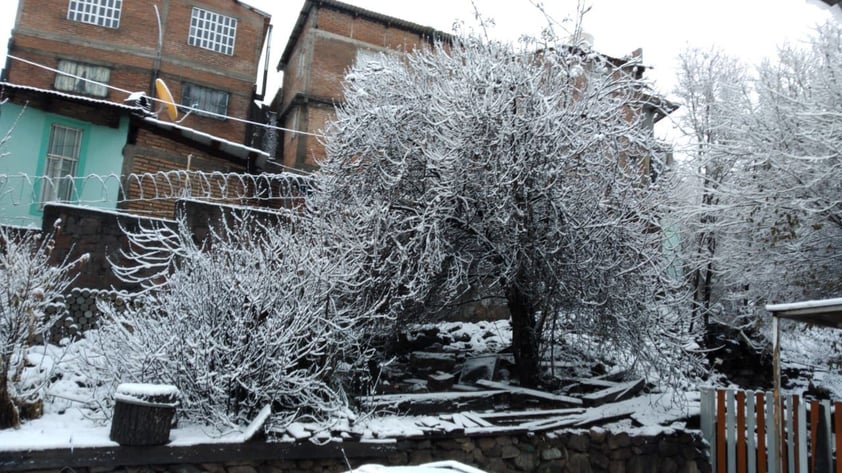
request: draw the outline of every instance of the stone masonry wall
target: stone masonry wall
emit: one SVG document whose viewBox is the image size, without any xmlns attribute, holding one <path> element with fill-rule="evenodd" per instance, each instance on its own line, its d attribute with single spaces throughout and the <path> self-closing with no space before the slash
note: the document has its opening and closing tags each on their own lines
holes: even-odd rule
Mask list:
<svg viewBox="0 0 842 473">
<path fill-rule="evenodd" d="M 276 450 L 266 449 L 267 443 L 222 446 L 214 450 L 217 461 L 206 462 L 194 454 L 187 456 L 171 452 L 167 458 L 184 458 L 182 463 L 155 463 L 155 454 L 143 454 L 144 465 L 110 465 L 100 462 L 86 466 L 79 450 L 74 455 L 74 464 L 48 465 L 31 460 L 27 464 L 29 468 L 15 468 L 12 454 L 0 451 L 0 465 L 6 471 L 23 471 L 39 469 L 41 473 L 58 473 L 63 470 L 78 473 L 131 473 L 154 472 L 194 473 L 336 473 L 348 470 L 348 464 L 354 467 L 369 463 L 388 465 L 410 465 L 443 460 L 455 460 L 494 473 L 536 472 L 541 473 L 711 473 L 706 447 L 699 431 L 668 431 L 650 435 L 608 432 L 599 428 L 587 431 L 561 432 L 546 435 L 531 434 L 404 440 L 371 448 L 371 457 L 361 453 L 360 444 L 344 459 L 335 445 L 310 446 L 306 458 L 295 458 L 280 446 Z M 233 461 L 218 461 L 221 448 L 231 448 Z M 92 450 L 90 459 L 115 458 L 117 454 L 104 455 Z M 269 451 L 281 452 L 274 457 L 267 455 Z M 248 450 L 250 445 L 256 453 L 250 457 Z M 203 447 L 197 446 L 191 451 L 198 452 Z"/>
</svg>

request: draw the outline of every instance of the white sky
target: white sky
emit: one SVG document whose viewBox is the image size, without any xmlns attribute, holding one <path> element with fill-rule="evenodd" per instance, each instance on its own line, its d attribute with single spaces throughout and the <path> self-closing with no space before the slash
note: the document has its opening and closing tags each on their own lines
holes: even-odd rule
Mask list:
<svg viewBox="0 0 842 473">
<path fill-rule="evenodd" d="M 624 56 L 639 47 L 643 47 L 645 64 L 653 68 L 647 74 L 659 91 L 668 95 L 674 85 L 674 62 L 679 51 L 687 45 L 704 46 L 715 44 L 751 62 L 773 54 L 777 46 L 785 41 L 798 42 L 815 26 L 831 16 L 818 0 L 587 0 L 593 9 L 585 16 L 584 29 L 595 37 L 594 46 L 600 52 L 614 56 Z M 463 20 L 467 26 L 476 26 L 471 0 L 343 0 L 356 6 L 450 32 L 455 21 Z M 546 22 L 529 0 L 473 0 L 483 15 L 496 20 L 495 36 L 513 40 L 522 34 L 538 34 Z M 273 36 L 269 99 L 281 82 L 274 71 L 304 0 L 245 0 L 251 5 L 272 14 Z M 17 10 L 17 0 L 0 0 L 0 38 L 2 42 L 0 60 L 5 61 L 5 44 Z M 544 0 L 547 11 L 556 20 L 572 17 L 576 10 L 576 0 Z"/>
</svg>

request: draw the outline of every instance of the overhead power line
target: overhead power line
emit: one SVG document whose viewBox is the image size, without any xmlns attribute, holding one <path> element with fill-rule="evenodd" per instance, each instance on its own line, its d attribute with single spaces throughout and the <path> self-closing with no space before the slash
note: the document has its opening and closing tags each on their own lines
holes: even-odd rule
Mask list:
<svg viewBox="0 0 842 473">
<path fill-rule="evenodd" d="M 177 105 L 181 109 L 200 113 L 203 115 L 209 115 L 217 118 L 221 118 L 261 127 L 271 129 L 297 134 L 318 137 L 323 136 L 318 134 L 276 126 L 244 119 L 241 118 L 186 106 L 182 105 Z M 90 79 L 72 74 L 50 67 L 46 65 L 12 55 L 8 53 L 7 57 L 11 59 L 59 74 L 90 83 L 123 93 L 130 95 L 138 91 L 130 91 Z M 168 102 L 155 97 L 147 97 L 147 99 L 163 104 L 167 104 Z"/>
</svg>

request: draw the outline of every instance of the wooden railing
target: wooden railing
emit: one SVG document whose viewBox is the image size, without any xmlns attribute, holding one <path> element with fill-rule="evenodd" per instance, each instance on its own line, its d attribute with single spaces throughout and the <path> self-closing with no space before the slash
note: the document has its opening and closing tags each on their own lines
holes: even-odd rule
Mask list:
<svg viewBox="0 0 842 473">
<path fill-rule="evenodd" d="M 708 389 L 701 392 L 701 427 L 705 438 L 710 445 L 710 456 L 713 473 L 842 473 L 842 449 L 842 402 L 832 402 L 828 400 L 803 400 L 798 394 L 783 396 L 781 400 L 781 429 L 775 429 L 774 397 L 771 392 L 760 392 L 719 389 Z"/>
</svg>

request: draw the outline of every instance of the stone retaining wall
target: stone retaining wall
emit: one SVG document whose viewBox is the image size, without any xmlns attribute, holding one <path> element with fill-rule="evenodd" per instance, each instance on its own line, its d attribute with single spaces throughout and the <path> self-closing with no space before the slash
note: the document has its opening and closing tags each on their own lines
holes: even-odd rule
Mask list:
<svg viewBox="0 0 842 473">
<path fill-rule="evenodd" d="M 33 460 L 32 452 L 15 467 L 14 457 L 0 450 L 0 470 L 7 471 L 37 470 L 41 473 L 55 473 L 71 471 L 77 473 L 131 473 L 154 472 L 197 473 L 335 473 L 346 471 L 348 462 L 355 467 L 368 463 L 391 465 L 409 465 L 441 460 L 455 460 L 495 473 L 523 472 L 556 473 L 711 473 L 706 447 L 700 433 L 695 431 L 669 431 L 651 435 L 608 432 L 600 429 L 586 431 L 469 437 L 401 440 L 393 443 L 355 443 L 344 450 L 335 444 L 323 446 L 311 445 L 296 449 L 257 442 L 230 446 L 230 461 L 219 461 L 226 456 L 224 448 L 216 445 L 204 462 L 201 445 L 181 453 L 176 447 L 156 447 L 137 452 L 120 460 L 119 449 L 78 449 L 69 457 L 46 452 L 44 461 Z M 110 458 L 112 463 L 122 461 L 122 465 L 103 463 L 102 458 Z"/>
</svg>

